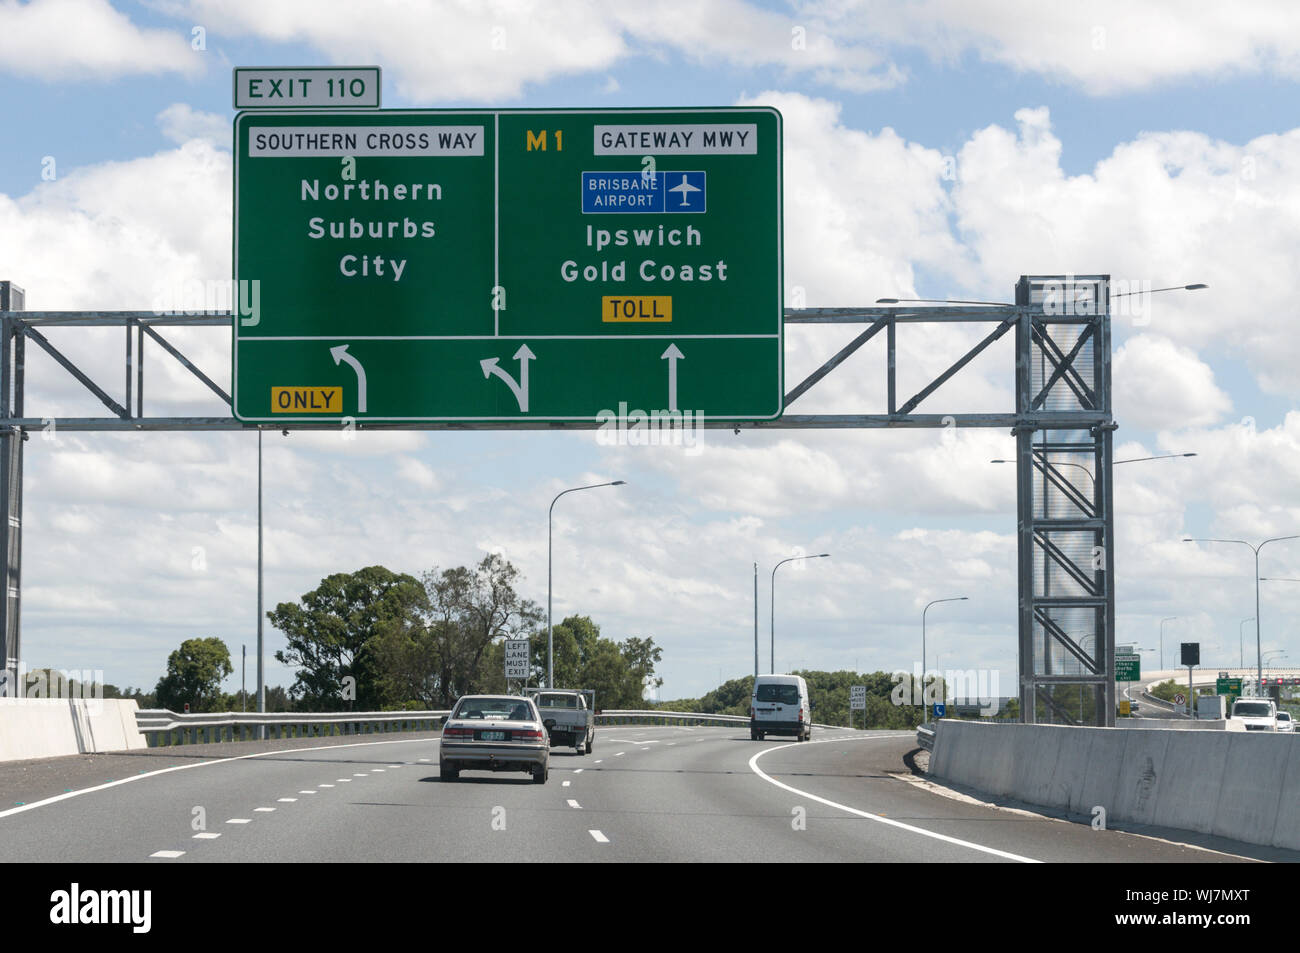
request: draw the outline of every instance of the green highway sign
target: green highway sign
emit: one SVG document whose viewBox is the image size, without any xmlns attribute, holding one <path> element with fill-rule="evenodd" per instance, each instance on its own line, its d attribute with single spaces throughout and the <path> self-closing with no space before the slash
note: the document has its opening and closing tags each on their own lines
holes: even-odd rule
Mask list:
<svg viewBox="0 0 1300 953">
<path fill-rule="evenodd" d="M 1136 654 L 1126 655 L 1116 654 L 1115 659 L 1115 681 L 1132 682 L 1140 680 L 1140 656 Z"/>
<path fill-rule="evenodd" d="M 610 420 L 646 415 L 662 419 L 771 419 L 780 415 L 783 403 L 781 117 L 773 108 L 658 110 L 408 110 L 244 112 L 235 118 L 235 157 L 233 412 L 238 419 L 256 422 L 343 420 L 472 422 Z"/>
</svg>

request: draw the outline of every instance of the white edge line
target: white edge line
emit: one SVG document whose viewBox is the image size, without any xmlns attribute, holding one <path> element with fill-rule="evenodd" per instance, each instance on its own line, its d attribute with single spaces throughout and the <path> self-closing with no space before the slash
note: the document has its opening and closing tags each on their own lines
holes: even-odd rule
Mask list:
<svg viewBox="0 0 1300 953">
<path fill-rule="evenodd" d="M 294 753 L 385 744 L 427 742 L 431 739 L 406 739 L 338 745 L 316 746 L 305 748 L 281 749 L 170 767 L 109 782 L 104 784 L 69 792 L 27 804 L 0 811 L 0 819 L 25 812 L 46 805 L 167 773 L 255 758 Z M 110 754 L 121 752 L 104 752 Z"/>
<path fill-rule="evenodd" d="M 761 778 L 776 786 L 796 795 L 857 816 L 938 840 L 1022 863 L 1043 863 L 1034 859 L 963 840 L 850 807 L 792 787 L 769 776 L 757 766 L 757 761 L 765 754 L 791 747 L 807 747 L 809 743 L 788 743 L 758 752 L 748 762 L 750 769 Z M 844 741 L 843 737 L 812 743 L 819 744 Z"/>
</svg>

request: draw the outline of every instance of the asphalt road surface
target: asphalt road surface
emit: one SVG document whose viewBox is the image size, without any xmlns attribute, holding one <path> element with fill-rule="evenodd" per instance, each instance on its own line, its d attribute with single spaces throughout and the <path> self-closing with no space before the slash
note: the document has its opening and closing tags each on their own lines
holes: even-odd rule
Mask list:
<svg viewBox="0 0 1300 953">
<path fill-rule="evenodd" d="M 577 757 L 570 748 L 553 748 L 549 783 L 534 785 L 526 775 L 464 772 L 455 783 L 438 780 L 438 739 L 429 735 L 349 743 L 314 744 L 310 738 L 254 755 L 236 745 L 210 746 L 211 755 L 136 757 L 134 774 L 0 809 L 0 830 L 9 860 L 68 862 L 245 862 L 671 861 L 736 861 L 778 857 L 785 861 L 906 862 L 1224 862 L 1239 856 L 943 797 L 909 780 L 905 757 L 917 747 L 912 732 L 815 732 L 813 742 L 751 741 L 747 731 L 732 728 L 614 727 L 598 729 L 594 753 Z"/>
</svg>

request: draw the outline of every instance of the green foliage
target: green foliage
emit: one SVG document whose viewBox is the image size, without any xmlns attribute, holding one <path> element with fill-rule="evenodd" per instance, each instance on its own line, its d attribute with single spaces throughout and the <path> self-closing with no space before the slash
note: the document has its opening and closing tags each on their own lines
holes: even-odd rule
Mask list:
<svg viewBox="0 0 1300 953">
<path fill-rule="evenodd" d="M 369 643 L 384 627 L 400 623 L 426 606 L 425 590 L 413 576 L 395 573 L 381 566 L 373 566 L 350 573 L 338 573 L 325 578 L 316 589 L 303 595 L 299 603 L 281 603 L 267 615 L 273 625 L 287 636 L 288 647 L 276 653 L 278 662 L 299 667 L 291 691 L 303 710 L 373 709 L 379 707 L 381 692 Z"/>
<path fill-rule="evenodd" d="M 1174 680 L 1170 679 L 1156 685 L 1149 689 L 1149 694 L 1166 701 L 1172 702 L 1176 694 L 1184 691 L 1185 686 L 1179 684 Z"/>
<path fill-rule="evenodd" d="M 169 656 L 166 673 L 156 686 L 157 703 L 161 707 L 176 711 L 183 711 L 185 703 L 189 703 L 191 712 L 206 712 L 223 709 L 226 698 L 220 687 L 221 683 L 233 670 L 228 649 L 223 641 L 215 637 L 188 639 Z"/>
</svg>

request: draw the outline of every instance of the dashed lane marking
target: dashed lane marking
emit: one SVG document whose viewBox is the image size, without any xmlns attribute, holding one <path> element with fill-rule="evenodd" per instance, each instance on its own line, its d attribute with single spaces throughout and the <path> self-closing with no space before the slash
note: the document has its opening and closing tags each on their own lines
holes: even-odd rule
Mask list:
<svg viewBox="0 0 1300 953">
<path fill-rule="evenodd" d="M 294 754 L 326 750 L 394 744 L 429 743 L 429 738 L 413 738 L 388 741 L 359 742 L 354 744 L 327 745 L 275 750 L 171 766 L 153 771 L 142 772 L 137 775 L 74 791 L 70 791 L 35 802 L 23 803 L 0 812 L 0 819 L 58 802 L 164 774 L 238 761 L 269 757 L 282 757 L 287 754 Z"/>
<path fill-rule="evenodd" d="M 256 813 L 257 812 L 274 812 L 276 809 L 272 807 L 259 807 L 254 809 Z"/>
<path fill-rule="evenodd" d="M 296 802 L 298 798 L 288 797 L 283 797 L 278 799 L 279 802 L 284 802 L 289 803 Z"/>
<path fill-rule="evenodd" d="M 251 819 L 243 818 L 233 818 L 228 820 L 224 823 L 231 824 L 247 824 L 251 823 Z"/>
<path fill-rule="evenodd" d="M 570 799 L 566 803 L 572 808 L 577 809 L 581 809 L 580 804 L 576 800 Z"/>
<path fill-rule="evenodd" d="M 220 837 L 220 833 L 208 832 L 201 832 L 193 835 L 193 839 L 216 839 Z"/>
<path fill-rule="evenodd" d="M 608 843 L 609 839 L 599 830 L 589 830 L 589 834 L 593 837 L 593 839 L 599 843 Z"/>
<path fill-rule="evenodd" d="M 159 850 L 150 855 L 150 857 L 171 859 L 180 857 L 184 855 L 185 851 L 165 850 Z"/>
</svg>

